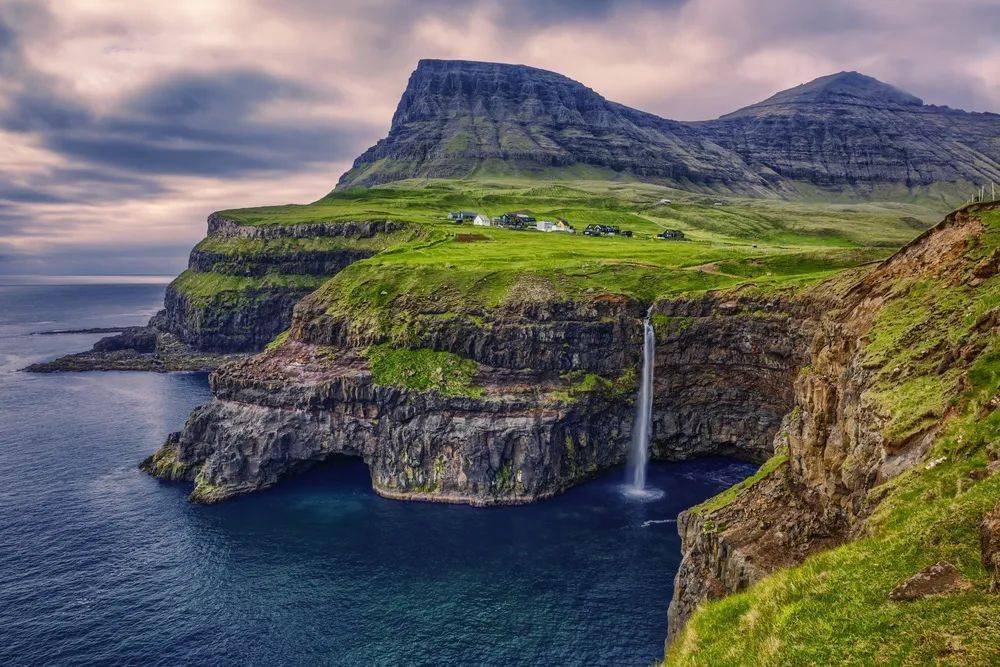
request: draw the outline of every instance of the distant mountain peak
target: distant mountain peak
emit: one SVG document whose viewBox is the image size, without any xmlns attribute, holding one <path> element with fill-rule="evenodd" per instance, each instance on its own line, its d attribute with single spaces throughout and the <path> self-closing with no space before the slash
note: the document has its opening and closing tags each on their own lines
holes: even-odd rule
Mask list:
<svg viewBox="0 0 1000 667">
<path fill-rule="evenodd" d="M 412 73 L 395 112 L 388 135 L 362 154 L 341 178 L 338 187 L 367 186 L 411 178 L 462 178 L 489 175 L 605 179 L 622 177 L 668 183 L 692 189 L 715 189 L 751 193 L 795 193 L 802 184 L 838 192 L 869 192 L 881 186 L 919 187 L 937 182 L 976 183 L 1000 180 L 1000 117 L 926 106 L 917 97 L 863 74 L 851 70 L 828 75 L 778 93 L 765 100 L 715 120 L 692 122 L 672 121 L 610 101 L 587 86 L 558 73 L 524 65 L 479 61 L 422 59 Z"/>
<path fill-rule="evenodd" d="M 855 71 L 843 71 L 824 76 L 780 92 L 760 102 L 728 115 L 736 115 L 748 109 L 782 105 L 835 103 L 845 103 L 864 104 L 874 106 L 919 106 L 924 103 L 921 99 L 886 83 Z"/>
</svg>

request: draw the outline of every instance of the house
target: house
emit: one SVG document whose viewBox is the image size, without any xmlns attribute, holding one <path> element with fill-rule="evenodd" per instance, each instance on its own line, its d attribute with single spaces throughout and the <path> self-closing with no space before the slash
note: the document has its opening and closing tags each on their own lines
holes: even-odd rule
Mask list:
<svg viewBox="0 0 1000 667">
<path fill-rule="evenodd" d="M 684 235 L 682 231 L 673 229 L 667 229 L 658 234 L 656 238 L 663 239 L 684 239 Z"/>
<path fill-rule="evenodd" d="M 587 226 L 583 233 L 588 236 L 613 236 L 621 234 L 624 235 L 631 236 L 631 231 L 623 234 L 617 226 L 598 224 L 593 224 Z"/>
<path fill-rule="evenodd" d="M 571 233 L 575 233 L 575 229 L 573 227 L 569 222 L 564 219 L 557 219 L 553 224 L 553 232 Z"/>
<path fill-rule="evenodd" d="M 551 232 L 555 229 L 555 224 L 551 221 L 541 220 L 536 222 L 535 228 L 539 231 L 546 232 Z"/>
<path fill-rule="evenodd" d="M 664 198 L 659 200 L 658 205 L 668 205 L 672 204 L 672 200 Z"/>
<path fill-rule="evenodd" d="M 537 222 L 535 218 L 524 213 L 509 212 L 502 214 L 498 219 L 500 227 L 501 226 L 513 229 L 524 229 L 528 227 L 534 227 Z"/>
<path fill-rule="evenodd" d="M 469 220 L 473 220 L 477 215 L 477 213 L 472 211 L 455 211 L 448 213 L 448 219 L 455 222 L 460 223 Z"/>
<path fill-rule="evenodd" d="M 473 225 L 478 226 L 484 226 L 488 227 L 492 225 L 492 221 L 488 216 L 481 214 L 477 214 L 473 220 Z"/>
</svg>

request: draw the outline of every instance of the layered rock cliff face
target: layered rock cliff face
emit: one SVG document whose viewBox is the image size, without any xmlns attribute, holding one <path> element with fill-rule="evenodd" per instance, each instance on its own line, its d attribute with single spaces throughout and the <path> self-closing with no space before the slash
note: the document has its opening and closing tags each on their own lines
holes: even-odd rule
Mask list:
<svg viewBox="0 0 1000 667">
<path fill-rule="evenodd" d="M 986 398 L 982 408 L 976 408 L 975 387 L 981 385 L 1000 331 L 1000 320 L 995 301 L 998 261 L 995 226 L 989 230 L 980 218 L 991 207 L 974 205 L 956 213 L 850 285 L 841 280 L 814 288 L 811 298 L 837 296 L 840 305 L 827 311 L 814 328 L 808 356 L 811 360 L 794 381 L 794 405 L 774 440 L 775 455 L 757 476 L 740 487 L 679 516 L 683 555 L 669 611 L 670 636 L 675 638 L 700 603 L 739 591 L 781 568 L 799 564 L 808 556 L 864 534 L 869 517 L 890 490 L 889 481 L 925 462 L 943 430 L 965 412 L 973 429 L 995 411 L 999 400 Z M 959 456 L 975 460 L 977 443 L 955 435 Z M 925 492 L 924 501 L 938 498 L 942 492 Z M 950 458 L 943 456 L 927 464 L 928 469 Z M 992 469 L 976 474 L 975 480 L 991 474 Z M 968 479 L 958 485 L 959 493 L 971 483 Z M 976 438 L 989 440 L 989 433 L 977 433 Z"/>
<path fill-rule="evenodd" d="M 604 295 L 577 301 L 513 301 L 486 312 L 479 318 L 416 316 L 407 326 L 407 346 L 455 354 L 474 363 L 476 370 L 466 395 L 450 395 L 434 389 L 418 390 L 379 382 L 368 356 L 369 346 L 385 343 L 370 327 L 328 311 L 321 292 L 299 303 L 287 341 L 262 355 L 221 369 L 211 378 L 215 399 L 195 412 L 182 430 L 142 466 L 160 477 L 196 482 L 192 499 L 211 502 L 273 485 L 283 476 L 339 453 L 360 456 L 369 465 L 374 489 L 386 496 L 484 504 L 524 502 L 553 495 L 601 470 L 623 463 L 631 433 L 645 306 L 628 298 Z M 667 374 L 659 388 L 654 420 L 654 455 L 675 459 L 716 452 L 762 461 L 781 417 L 791 406 L 790 382 L 807 353 L 804 343 L 812 326 L 806 311 L 785 300 L 729 296 L 661 302 L 654 309 L 658 323 L 680 321 L 682 311 L 694 324 L 670 333 L 664 326 L 656 357 L 658 372 Z"/>
<path fill-rule="evenodd" d="M 274 485 L 282 476 L 339 453 L 362 457 L 369 466 L 375 491 L 393 497 L 485 504 L 515 503 L 546 497 L 624 460 L 630 425 L 634 375 L 624 374 L 586 387 L 563 371 L 621 371 L 636 360 L 636 347 L 618 347 L 618 365 L 601 354 L 565 355 L 563 340 L 615 343 L 615 336 L 633 336 L 630 302 L 564 304 L 545 313 L 531 307 L 526 314 L 517 306 L 502 310 L 474 332 L 441 324 L 423 330 L 415 340 L 437 344 L 439 350 L 464 353 L 476 362 L 471 388 L 463 396 L 378 383 L 366 353 L 368 345 L 380 342 L 352 334 L 350 323 L 325 317 L 316 299 L 306 299 L 296 310 L 296 318 L 286 342 L 259 356 L 221 368 L 212 377 L 214 401 L 196 410 L 182 430 L 143 465 L 146 470 L 165 478 L 195 481 L 192 499 L 209 502 Z"/>
<path fill-rule="evenodd" d="M 793 401 L 792 379 L 809 358 L 809 344 L 825 303 L 819 300 L 717 294 L 697 299 L 684 299 L 659 302 L 654 311 L 657 345 L 654 379 L 653 455 L 662 459 L 682 459 L 697 455 L 729 455 L 760 462 L 772 454 L 772 439 Z"/>
<path fill-rule="evenodd" d="M 475 380 L 484 393 L 474 396 L 447 396 L 437 392 L 418 392 L 373 384 L 367 360 L 352 349 L 313 346 L 292 341 L 259 357 L 225 367 L 213 376 L 214 401 L 196 410 L 181 433 L 175 435 L 143 466 L 164 478 L 196 481 L 192 500 L 212 502 L 273 485 L 283 476 L 339 453 L 362 457 L 370 468 L 374 490 L 389 497 L 459 502 L 480 505 L 521 502 L 546 497 L 624 459 L 623 431 L 631 416 L 626 404 L 613 395 L 595 391 L 573 401 L 545 396 L 559 385 L 533 375 L 481 367 Z"/>
<path fill-rule="evenodd" d="M 302 224 L 298 225 L 246 225 L 213 213 L 208 222 L 208 237 L 191 251 L 188 271 L 167 287 L 164 313 L 154 322 L 157 327 L 176 336 L 195 350 L 217 352 L 251 352 L 259 350 L 290 325 L 293 306 L 327 278 L 352 263 L 375 254 L 375 250 L 367 247 L 351 247 L 350 241 L 391 234 L 402 229 L 403 225 L 386 221 Z M 216 276 L 238 278 L 232 281 L 218 280 Z M 203 281 L 211 286 L 210 290 L 199 289 Z M 214 286 L 216 282 L 222 282 L 222 290 Z"/>
<path fill-rule="evenodd" d="M 564 168 L 629 176 L 691 187 L 720 188 L 749 193 L 794 192 L 803 184 L 835 191 L 866 193 L 883 186 L 908 188 L 951 182 L 983 184 L 1000 179 L 1000 116 L 925 105 L 917 98 L 857 72 L 842 72 L 815 80 L 713 121 L 674 122 L 609 101 L 583 85 L 559 74 L 526 66 L 464 61 L 420 60 L 402 96 L 387 136 L 359 157 L 338 186 L 368 185 L 415 177 L 465 177 L 481 173 L 515 173 L 540 174 Z"/>
</svg>

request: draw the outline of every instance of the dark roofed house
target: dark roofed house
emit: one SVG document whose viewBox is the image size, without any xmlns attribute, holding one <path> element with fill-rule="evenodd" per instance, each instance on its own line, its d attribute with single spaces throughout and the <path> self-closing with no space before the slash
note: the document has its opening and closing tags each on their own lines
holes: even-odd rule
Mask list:
<svg viewBox="0 0 1000 667">
<path fill-rule="evenodd" d="M 535 226 L 536 220 L 534 217 L 523 213 L 509 212 L 499 216 L 498 221 L 501 226 L 513 229 L 522 229 Z"/>
<path fill-rule="evenodd" d="M 457 211 L 453 212 L 449 212 L 448 219 L 457 222 L 463 222 L 467 220 L 472 220 L 476 217 L 477 213 L 473 211 Z"/>
<path fill-rule="evenodd" d="M 682 231 L 673 229 L 663 230 L 656 238 L 665 239 L 683 239 L 684 235 Z"/>
<path fill-rule="evenodd" d="M 632 236 L 632 232 L 628 231 L 622 232 L 618 226 L 599 224 L 593 224 L 587 226 L 583 233 L 588 236 L 613 236 L 620 235 L 630 237 Z"/>
</svg>

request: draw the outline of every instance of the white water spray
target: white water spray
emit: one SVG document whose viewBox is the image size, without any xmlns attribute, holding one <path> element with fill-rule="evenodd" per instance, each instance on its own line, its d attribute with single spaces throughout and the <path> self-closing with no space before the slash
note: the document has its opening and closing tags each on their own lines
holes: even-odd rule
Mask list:
<svg viewBox="0 0 1000 667">
<path fill-rule="evenodd" d="M 652 397 L 653 368 L 655 349 L 655 334 L 648 311 L 644 323 L 643 362 L 640 388 L 637 398 L 634 424 L 627 466 L 627 476 L 631 483 L 627 490 L 632 495 L 645 495 L 646 476 L 652 421 Z"/>
</svg>

